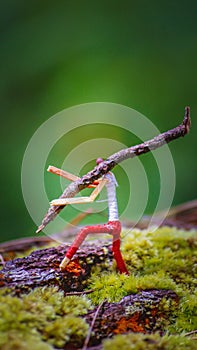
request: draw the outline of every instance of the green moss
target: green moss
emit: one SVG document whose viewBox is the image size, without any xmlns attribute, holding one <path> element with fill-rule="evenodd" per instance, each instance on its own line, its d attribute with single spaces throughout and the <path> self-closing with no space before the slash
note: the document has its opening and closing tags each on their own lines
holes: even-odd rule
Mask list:
<svg viewBox="0 0 197 350">
<path fill-rule="evenodd" d="M 186 292 L 184 296 L 181 299 L 179 308 L 175 311 L 173 317 L 174 315 L 175 322 L 171 323 L 171 324 L 168 328 L 169 331 L 173 333 L 188 332 L 192 331 L 197 329 L 197 290 L 196 290 L 192 293 Z"/>
<path fill-rule="evenodd" d="M 102 273 L 99 275 L 98 273 L 94 273 L 91 278 L 91 283 L 88 287 L 96 290 L 89 296 L 94 304 L 98 304 L 106 299 L 110 302 L 117 302 L 125 296 L 132 293 L 136 293 L 141 290 L 150 289 L 170 289 L 176 292 L 180 290 L 179 289 L 175 282 L 168 276 L 161 271 L 157 273 L 153 273 L 148 275 L 134 275 L 127 276 L 123 274 L 118 274 L 114 272 L 110 273 Z"/>
<path fill-rule="evenodd" d="M 196 350 L 196 345 L 195 341 L 182 336 L 176 336 L 166 335 L 162 337 L 158 334 L 150 335 L 144 335 L 137 333 L 139 334 L 118 335 L 111 339 L 107 340 L 103 342 L 103 350 L 148 350 Z"/>
<path fill-rule="evenodd" d="M 93 272 L 89 282 L 88 288 L 92 288 L 96 290 L 89 296 L 94 303 L 98 304 L 105 299 L 111 302 L 116 302 L 126 295 L 148 289 L 168 289 L 172 290 L 178 294 L 180 298 L 179 308 L 171 308 L 171 325 L 167 327 L 170 331 L 179 333 L 191 331 L 197 329 L 197 293 L 196 289 L 197 281 L 196 277 L 197 259 L 196 249 L 197 245 L 197 231 L 188 231 L 178 230 L 174 228 L 163 227 L 152 233 L 146 230 L 133 230 L 122 239 L 122 252 L 127 265 L 130 272 L 130 276 L 121 275 L 115 272 L 115 264 L 106 272 L 101 272 L 98 268 Z M 162 308 L 168 308 L 168 304 L 159 305 Z"/>
<path fill-rule="evenodd" d="M 96 290 L 87 297 L 77 296 L 64 296 L 63 292 L 59 291 L 56 287 L 38 288 L 27 294 L 19 297 L 12 295 L 12 291 L 5 289 L 0 289 L 0 350 L 24 350 L 28 349 L 41 350 L 50 350 L 56 348 L 63 348 L 75 338 L 75 345 L 80 347 L 83 343 L 89 327 L 82 318 L 92 307 L 92 303 L 97 305 L 105 299 L 111 302 L 116 302 L 126 295 L 148 289 L 171 289 L 179 295 L 180 300 L 178 308 L 171 300 L 162 299 L 159 305 L 158 312 L 170 315 L 169 320 L 164 325 L 165 332 L 180 334 L 180 336 L 168 335 L 161 337 L 157 334 L 153 335 L 132 334 L 115 336 L 113 339 L 104 341 L 104 350 L 129 349 L 141 350 L 146 349 L 173 350 L 194 349 L 196 345 L 195 341 L 183 336 L 184 333 L 197 329 L 197 301 L 196 278 L 197 256 L 196 252 L 197 242 L 197 231 L 186 231 L 163 227 L 151 233 L 146 230 L 134 230 L 122 238 L 122 252 L 130 272 L 130 277 L 116 272 L 115 262 L 110 268 L 107 260 L 106 265 L 107 272 L 102 272 L 101 268 L 95 267 L 89 280 L 88 287 Z M 139 305 L 133 305 L 125 311 L 130 315 L 141 309 Z"/>
<path fill-rule="evenodd" d="M 178 283 L 187 282 L 187 286 L 189 287 L 193 285 L 194 271 L 194 266 L 197 262 L 197 257 L 195 253 L 197 238 L 195 231 L 185 231 L 177 230 L 174 228 L 169 228 L 165 227 L 159 229 L 152 233 L 145 230 L 143 231 L 134 231 L 127 235 L 123 241 L 122 249 L 127 263 L 130 267 L 131 272 L 135 273 L 136 269 L 144 274 L 149 274 L 157 272 L 160 270 L 168 274 Z M 187 275 L 187 281 L 184 280 Z"/>
<path fill-rule="evenodd" d="M 77 317 L 71 316 L 65 316 L 60 319 L 56 319 L 56 320 L 48 324 L 43 330 L 44 338 L 47 341 L 51 344 L 59 348 L 61 348 L 67 343 L 72 341 L 74 335 L 75 342 L 75 345 L 80 345 L 84 339 L 86 335 L 88 330 L 88 326 L 84 320 Z"/>
<path fill-rule="evenodd" d="M 28 332 L 19 332 L 15 330 L 11 330 L 8 332 L 3 332 L 5 333 L 0 332 L 0 349 L 3 350 L 25 350 L 29 349 L 42 350 L 52 350 L 55 348 L 49 344 L 44 341 L 40 338 L 39 334 L 28 334 Z"/>
<path fill-rule="evenodd" d="M 37 288 L 27 295 L 22 295 L 20 298 L 6 293 L 2 290 L 0 297 L 0 346 L 6 349 L 11 349 L 15 347 L 10 344 L 10 348 L 6 345 L 11 333 L 12 334 L 17 334 L 18 343 L 22 342 L 21 348 L 23 346 L 23 342 L 29 344 L 34 340 L 36 345 L 33 347 L 25 347 L 28 348 L 33 348 L 37 350 L 37 343 L 39 348 L 43 341 L 56 347 L 62 347 L 70 340 L 72 335 L 75 334 L 76 343 L 78 343 L 84 339 L 87 332 L 88 326 L 83 319 L 79 317 L 86 313 L 91 307 L 90 301 L 86 297 L 78 296 L 70 296 L 64 297 L 63 292 L 58 291 L 57 287 L 50 287 L 46 288 Z"/>
</svg>

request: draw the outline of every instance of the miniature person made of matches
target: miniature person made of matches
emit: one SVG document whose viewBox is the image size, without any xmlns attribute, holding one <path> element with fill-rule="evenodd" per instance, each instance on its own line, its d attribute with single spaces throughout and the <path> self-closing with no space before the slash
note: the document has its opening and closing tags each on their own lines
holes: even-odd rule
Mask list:
<svg viewBox="0 0 197 350">
<path fill-rule="evenodd" d="M 85 203 L 89 203 L 93 202 L 105 185 L 107 190 L 109 216 L 107 224 L 102 224 L 87 226 L 83 227 L 80 231 L 72 244 L 68 250 L 65 256 L 60 265 L 60 269 L 64 270 L 78 249 L 85 239 L 88 234 L 106 233 L 112 235 L 112 249 L 114 258 L 116 261 L 119 272 L 122 273 L 129 274 L 121 253 L 120 248 L 120 242 L 121 224 L 119 220 L 118 212 L 118 208 L 116 194 L 116 189 L 117 183 L 114 175 L 112 172 L 108 172 L 99 179 L 93 182 L 93 184 L 89 186 L 95 188 L 89 197 L 63 198 L 53 200 L 50 204 L 53 206 L 58 206 L 72 204 Z M 57 174 L 66 178 L 72 181 L 76 180 L 78 177 L 69 173 L 54 167 L 50 166 L 47 171 Z M 96 160 L 97 165 L 104 161 L 101 157 Z"/>
<path fill-rule="evenodd" d="M 60 265 L 60 269 L 64 270 L 81 244 L 89 233 L 108 233 L 112 235 L 113 239 L 112 249 L 114 258 L 115 258 L 119 272 L 122 273 L 129 274 L 120 251 L 120 240 L 121 224 L 118 217 L 118 211 L 116 195 L 116 186 L 117 184 L 114 176 L 111 172 L 114 166 L 124 160 L 133 158 L 154 150 L 170 142 L 188 134 L 191 126 L 190 107 L 186 105 L 185 110 L 184 118 L 181 124 L 156 136 L 153 138 L 140 144 L 121 150 L 104 160 L 100 158 L 97 159 L 97 166 L 92 171 L 80 178 L 67 172 L 49 165 L 48 171 L 66 178 L 74 182 L 67 187 L 59 199 L 52 201 L 51 205 L 36 232 L 37 233 L 43 230 L 48 223 L 54 219 L 63 208 L 68 204 L 86 203 L 93 202 L 105 185 L 106 185 L 108 197 L 109 219 L 108 223 L 99 225 L 86 226 L 82 228 L 74 241 Z M 89 197 L 83 197 L 73 198 L 75 194 L 86 187 L 95 188 Z"/>
</svg>

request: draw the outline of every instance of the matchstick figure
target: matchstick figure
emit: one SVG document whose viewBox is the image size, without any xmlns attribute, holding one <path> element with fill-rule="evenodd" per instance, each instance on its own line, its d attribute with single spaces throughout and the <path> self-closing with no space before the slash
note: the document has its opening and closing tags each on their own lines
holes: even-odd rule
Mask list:
<svg viewBox="0 0 197 350">
<path fill-rule="evenodd" d="M 113 238 L 112 249 L 114 258 L 116 261 L 119 272 L 122 273 L 129 274 L 122 256 L 120 249 L 120 242 L 121 224 L 119 220 L 118 214 L 118 210 L 116 194 L 116 189 L 117 183 L 114 175 L 112 172 L 108 172 L 108 173 L 104 175 L 98 180 L 88 187 L 93 187 L 95 188 L 89 197 L 67 198 L 62 198 L 53 200 L 50 204 L 53 206 L 58 206 L 72 204 L 84 203 L 88 203 L 93 202 L 105 185 L 107 189 L 108 203 L 109 216 L 107 224 L 101 224 L 83 227 L 78 234 L 76 238 L 68 250 L 65 256 L 60 265 L 60 269 L 64 270 L 78 249 L 85 239 L 88 234 L 93 233 L 106 233 L 111 234 Z M 62 170 L 53 167 L 49 167 L 48 171 L 49 171 L 64 177 L 72 181 L 78 180 L 78 177 Z M 101 157 L 96 160 L 97 165 L 104 161 Z"/>
</svg>

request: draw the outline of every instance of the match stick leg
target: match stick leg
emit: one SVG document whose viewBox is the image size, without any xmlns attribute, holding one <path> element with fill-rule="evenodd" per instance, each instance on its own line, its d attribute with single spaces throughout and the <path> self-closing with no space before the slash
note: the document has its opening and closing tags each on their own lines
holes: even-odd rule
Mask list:
<svg viewBox="0 0 197 350">
<path fill-rule="evenodd" d="M 113 235 L 113 245 L 112 247 L 113 255 L 117 265 L 117 267 L 120 273 L 123 273 L 129 275 L 129 273 L 127 269 L 126 265 L 123 259 L 120 249 L 120 235 Z"/>
<path fill-rule="evenodd" d="M 102 225 L 86 226 L 83 228 L 81 230 L 72 244 L 68 250 L 65 257 L 62 261 L 60 265 L 60 268 L 63 270 L 72 258 L 73 256 L 76 252 L 85 239 L 88 234 L 103 233 L 109 233 L 109 235 L 112 231 L 112 229 L 111 225 L 105 224 Z"/>
<path fill-rule="evenodd" d="M 87 235 L 89 232 L 89 227 L 87 226 L 81 230 L 72 244 L 68 250 L 65 257 L 62 261 L 60 265 L 60 269 L 63 270 L 64 270 L 68 263 L 69 263 L 73 256 L 76 252 L 85 239 Z"/>
<path fill-rule="evenodd" d="M 67 264 L 69 263 L 73 256 L 76 252 L 85 239 L 88 234 L 105 233 L 112 234 L 113 236 L 113 244 L 112 249 L 114 258 L 116 261 L 119 272 L 122 273 L 129 275 L 129 273 L 124 262 L 120 249 L 120 239 L 121 225 L 119 221 L 113 221 L 115 222 L 110 222 L 106 224 L 100 225 L 90 226 L 86 226 L 83 228 L 81 230 L 72 244 L 68 250 L 65 257 L 62 261 L 60 265 L 60 269 L 64 270 Z"/>
</svg>

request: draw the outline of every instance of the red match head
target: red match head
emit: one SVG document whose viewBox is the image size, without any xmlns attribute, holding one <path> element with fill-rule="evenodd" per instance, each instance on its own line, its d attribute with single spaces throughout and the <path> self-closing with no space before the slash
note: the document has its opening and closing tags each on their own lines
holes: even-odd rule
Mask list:
<svg viewBox="0 0 197 350">
<path fill-rule="evenodd" d="M 96 163 L 97 165 L 103 162 L 104 160 L 101 158 L 97 158 Z"/>
</svg>

